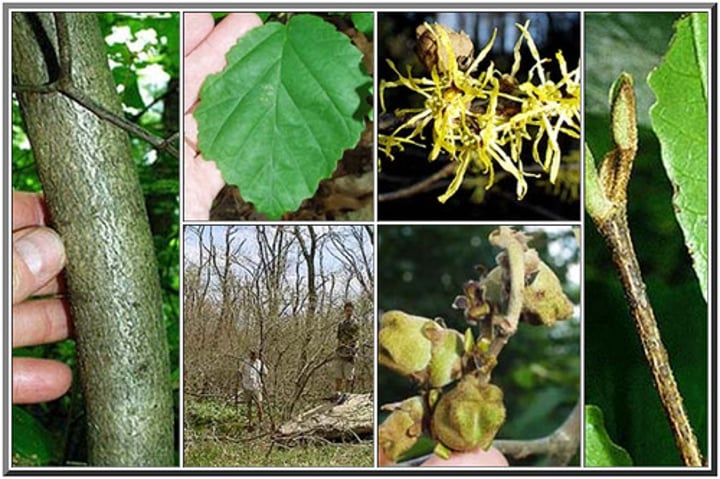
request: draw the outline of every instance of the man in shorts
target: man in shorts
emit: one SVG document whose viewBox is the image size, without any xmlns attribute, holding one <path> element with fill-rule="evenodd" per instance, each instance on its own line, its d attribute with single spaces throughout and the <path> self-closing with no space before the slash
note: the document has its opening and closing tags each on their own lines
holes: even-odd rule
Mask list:
<svg viewBox="0 0 720 479">
<path fill-rule="evenodd" d="M 242 371 L 242 386 L 246 403 L 248 429 L 253 430 L 252 411 L 252 404 L 255 403 L 258 411 L 258 423 L 262 423 L 263 411 L 263 377 L 267 375 L 267 369 L 259 357 L 257 351 L 250 351 L 249 360 L 244 363 Z"/>
<path fill-rule="evenodd" d="M 357 355 L 359 336 L 359 324 L 357 320 L 353 315 L 354 308 L 352 302 L 346 302 L 344 306 L 344 319 L 338 324 L 337 337 L 338 344 L 336 350 L 335 366 L 336 366 L 335 386 L 337 396 L 342 398 L 345 393 L 350 393 L 355 375 L 355 360 Z"/>
</svg>

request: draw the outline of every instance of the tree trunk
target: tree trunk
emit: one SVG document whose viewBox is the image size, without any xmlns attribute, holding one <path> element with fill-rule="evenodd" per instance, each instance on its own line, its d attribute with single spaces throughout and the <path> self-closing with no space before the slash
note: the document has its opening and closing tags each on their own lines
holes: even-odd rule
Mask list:
<svg viewBox="0 0 720 479">
<path fill-rule="evenodd" d="M 54 226 L 63 238 L 67 255 L 67 287 L 75 329 L 88 425 L 89 464 L 93 466 L 174 466 L 173 414 L 168 348 L 163 318 L 160 284 L 149 224 L 127 134 L 59 92 L 40 93 L 26 87 L 51 83 L 57 79 L 62 66 L 53 15 L 48 13 L 14 13 L 12 17 L 13 81 L 22 87 L 17 95 Z M 73 86 L 109 111 L 121 116 L 121 107 L 107 63 L 104 43 L 95 13 L 65 13 Z"/>
<path fill-rule="evenodd" d="M 280 443 L 290 444 L 302 441 L 322 440 L 347 441 L 358 442 L 364 440 L 372 440 L 374 428 L 373 396 L 370 392 L 366 394 L 347 394 L 340 404 L 328 402 L 303 413 L 280 426 L 273 434 L 273 440 Z"/>
</svg>

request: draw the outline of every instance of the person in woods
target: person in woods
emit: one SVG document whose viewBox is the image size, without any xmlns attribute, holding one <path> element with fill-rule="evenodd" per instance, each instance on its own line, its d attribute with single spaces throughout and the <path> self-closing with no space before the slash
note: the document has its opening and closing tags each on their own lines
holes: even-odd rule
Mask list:
<svg viewBox="0 0 720 479">
<path fill-rule="evenodd" d="M 337 396 L 342 397 L 347 393 L 351 392 L 352 387 L 355 376 L 355 362 L 358 350 L 359 334 L 359 324 L 357 320 L 353 315 L 354 307 L 352 302 L 346 302 L 343 309 L 344 317 L 342 321 L 338 324 L 337 333 L 337 345 L 335 362 L 336 366 L 335 387 Z"/>
<path fill-rule="evenodd" d="M 252 350 L 249 355 L 249 360 L 245 361 L 242 371 L 242 386 L 246 403 L 247 418 L 249 431 L 253 429 L 252 406 L 254 402 L 257 409 L 258 424 L 262 423 L 263 415 L 263 382 L 264 378 L 268 373 L 266 368 L 256 351 Z"/>
</svg>

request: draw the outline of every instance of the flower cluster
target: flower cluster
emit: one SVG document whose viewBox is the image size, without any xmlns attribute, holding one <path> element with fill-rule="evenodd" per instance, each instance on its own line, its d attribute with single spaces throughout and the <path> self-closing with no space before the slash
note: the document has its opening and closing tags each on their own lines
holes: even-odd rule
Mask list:
<svg viewBox="0 0 720 479">
<path fill-rule="evenodd" d="M 384 91 L 389 88 L 405 87 L 425 97 L 422 108 L 399 109 L 393 113 L 405 121 L 389 135 L 379 135 L 380 151 L 393 160 L 393 150 L 402 151 L 407 144 L 423 146 L 418 140 L 423 138 L 423 130 L 432 123 L 432 147 L 428 159 L 433 162 L 443 151 L 457 165 L 454 179 L 439 200 L 444 203 L 459 189 L 467 171 L 488 175 L 487 189 L 493 185 L 496 164 L 516 179 L 516 194 L 521 200 L 527 192 L 526 176 L 537 176 L 525 169 L 521 157 L 524 143 L 531 142 L 532 157 L 548 175 L 551 183 L 555 183 L 560 168 L 562 153 L 558 139 L 561 133 L 579 139 L 580 125 L 580 98 L 579 69 L 569 71 L 561 50 L 555 54 L 562 78 L 556 82 L 551 80 L 543 65 L 551 60 L 541 58 L 526 24 L 517 26 L 521 34 L 514 48 L 514 62 L 510 74 L 499 73 L 491 62 L 486 69 L 474 74 L 493 46 L 496 30 L 487 44 L 467 68 L 461 68 L 449 35 L 455 33 L 439 24 L 425 24 L 425 28 L 432 37 L 442 60 L 430 68 L 430 78 L 413 77 L 408 66 L 407 76 L 402 75 L 389 59 L 388 64 L 398 76 L 397 81 L 382 81 L 380 87 L 381 108 L 385 112 Z M 524 41 L 535 62 L 522 83 L 517 80 Z"/>
</svg>

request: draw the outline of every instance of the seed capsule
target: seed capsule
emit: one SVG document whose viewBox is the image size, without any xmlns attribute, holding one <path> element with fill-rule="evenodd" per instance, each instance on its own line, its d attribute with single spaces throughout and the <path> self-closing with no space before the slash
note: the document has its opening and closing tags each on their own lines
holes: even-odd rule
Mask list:
<svg viewBox="0 0 720 479">
<path fill-rule="evenodd" d="M 556 321 L 568 319 L 573 313 L 573 304 L 563 292 L 561 283 L 555 274 L 544 262 L 540 261 L 538 273 L 530 283 L 525 286 L 523 293 L 523 303 L 522 318 L 530 324 L 552 326 Z"/>
<path fill-rule="evenodd" d="M 423 398 L 419 396 L 414 396 L 399 403 L 383 406 L 385 410 L 393 411 L 378 428 L 378 443 L 387 457 L 392 461 L 396 461 L 400 455 L 409 450 L 415 443 L 422 433 L 422 422 L 426 412 L 426 407 Z"/>
<path fill-rule="evenodd" d="M 471 64 L 473 60 L 474 48 L 472 41 L 464 31 L 457 32 L 443 25 L 436 23 L 432 25 L 424 24 L 417 27 L 416 32 L 417 41 L 415 52 L 429 72 L 436 68 L 438 73 L 442 74 L 448 71 L 450 67 L 450 55 L 454 56 L 459 70 L 466 70 Z M 445 38 L 445 43 L 438 40 L 441 35 Z"/>
<path fill-rule="evenodd" d="M 420 381 L 425 380 L 427 375 L 426 370 L 431 358 L 432 342 L 427 333 L 441 330 L 442 326 L 429 319 L 412 315 L 396 310 L 387 312 L 382 315 L 380 329 L 378 333 L 379 343 L 379 363 L 400 374 L 412 377 Z"/>
<path fill-rule="evenodd" d="M 482 384 L 477 377 L 470 375 L 465 375 L 455 387 L 440 398 L 433 412 L 431 423 L 431 430 L 433 437 L 450 449 L 457 451 L 468 451 L 480 447 L 485 450 L 489 448 L 496 434 L 504 422 L 505 418 L 505 411 L 502 390 L 493 384 Z"/>
</svg>

